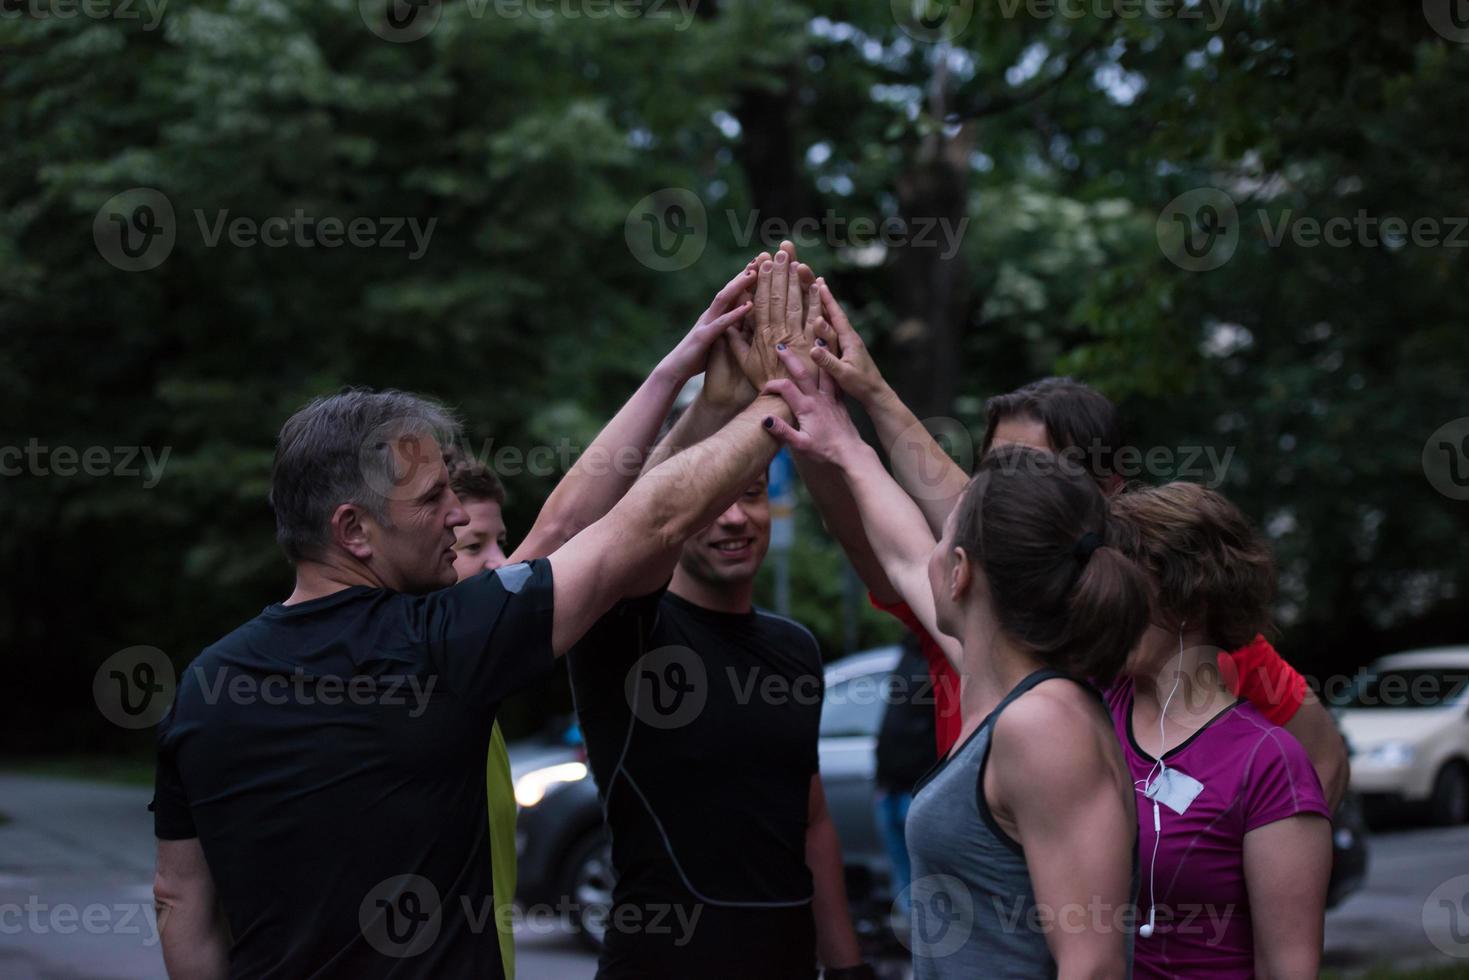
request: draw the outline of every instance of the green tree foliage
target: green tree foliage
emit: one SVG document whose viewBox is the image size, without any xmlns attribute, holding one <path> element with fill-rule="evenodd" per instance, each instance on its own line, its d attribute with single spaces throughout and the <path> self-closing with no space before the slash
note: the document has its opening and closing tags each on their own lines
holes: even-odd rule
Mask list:
<svg viewBox="0 0 1469 980">
<path fill-rule="evenodd" d="M 400 387 L 438 395 L 464 412 L 473 448 L 500 464 L 512 492 L 511 527 L 528 527 L 557 470 L 511 462 L 534 447 L 583 446 L 737 264 L 803 218 L 802 254 L 828 274 L 885 366 L 922 414 L 957 418 L 978 443 L 984 397 L 1049 372 L 1074 372 L 1121 401 L 1136 446 L 1232 451 L 1223 486 L 1271 532 L 1281 560 L 1284 649 L 1313 671 L 1344 670 L 1397 644 L 1465 640 L 1466 506 L 1435 491 L 1422 469 L 1425 441 L 1466 409 L 1464 246 L 1469 48 L 1442 35 L 1419 5 L 1236 3 L 1160 5 L 995 0 L 939 5 L 832 2 L 456 2 L 418 7 L 418 40 L 398 40 L 374 4 L 343 0 L 86 5 L 31 0 L 0 16 L 0 382 L 2 446 L 168 448 L 162 479 L 24 472 L 3 477 L 1 644 L 29 698 L 10 724 L 88 749 L 107 737 L 85 695 L 97 664 L 124 645 L 156 644 L 180 662 L 287 589 L 264 499 L 274 432 L 295 406 L 344 384 Z M 100 209 L 119 192 L 153 187 L 172 205 L 176 243 L 158 268 L 127 273 L 105 259 L 93 236 Z M 433 222 L 426 247 L 307 246 L 232 245 L 229 222 L 292 218 Z M 687 189 L 703 204 L 707 242 L 687 268 L 659 272 L 630 241 L 640 199 L 668 187 Z M 1179 267 L 1168 202 L 1200 187 L 1224 193 L 1234 210 L 1234 253 L 1208 272 Z M 842 563 L 805 509 L 794 568 L 795 611 L 839 651 Z M 1298 242 L 1302 221 L 1434 219 L 1442 244 L 1352 233 L 1344 246 Z M 882 243 L 852 231 L 854 220 L 929 222 L 953 233 L 955 246 Z M 894 639 L 894 626 L 864 611 L 858 643 Z"/>
</svg>

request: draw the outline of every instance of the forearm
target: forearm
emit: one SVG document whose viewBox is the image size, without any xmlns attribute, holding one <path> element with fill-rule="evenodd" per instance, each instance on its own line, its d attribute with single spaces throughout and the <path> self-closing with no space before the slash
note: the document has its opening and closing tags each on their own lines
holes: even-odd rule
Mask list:
<svg viewBox="0 0 1469 980">
<path fill-rule="evenodd" d="M 912 412 L 890 387 L 884 386 L 875 395 L 864 400 L 863 405 L 873 421 L 879 441 L 888 455 L 895 479 L 917 505 L 935 538 L 941 536 L 944 522 L 966 487 L 969 477 L 944 451 Z"/>
<path fill-rule="evenodd" d="M 806 837 L 806 861 L 813 880 L 813 913 L 817 935 L 817 952 L 821 964 L 828 968 L 843 968 L 857 965 L 861 959 L 860 949 L 851 921 L 844 879 L 844 869 L 839 839 L 833 822 L 828 814 L 809 825 Z"/>
<path fill-rule="evenodd" d="M 879 602 L 889 605 L 899 600 L 898 594 L 889 581 L 868 538 L 858 507 L 839 468 L 799 454 L 794 454 L 796 468 L 828 530 L 841 546 L 862 582 Z"/>
<path fill-rule="evenodd" d="M 532 529 L 517 553 L 517 558 L 547 555 L 573 536 L 605 515 L 623 496 L 644 468 L 644 459 L 684 380 L 662 363 L 645 380 L 560 481 L 543 506 Z"/>
<path fill-rule="evenodd" d="M 1319 779 L 1329 808 L 1334 814 L 1347 790 L 1350 775 L 1348 754 L 1345 742 L 1326 708 L 1308 691 L 1306 698 L 1284 728 L 1296 738 L 1306 752 Z"/>
<path fill-rule="evenodd" d="M 156 911 L 164 964 L 170 980 L 225 980 L 228 976 L 228 957 L 229 943 L 228 930 L 223 917 L 217 908 L 159 904 Z"/>
<path fill-rule="evenodd" d="M 708 398 L 701 392 L 676 421 L 665 437 L 649 452 L 643 467 L 644 474 L 686 449 L 704 440 L 728 424 L 746 405 L 716 402 Z"/>
</svg>

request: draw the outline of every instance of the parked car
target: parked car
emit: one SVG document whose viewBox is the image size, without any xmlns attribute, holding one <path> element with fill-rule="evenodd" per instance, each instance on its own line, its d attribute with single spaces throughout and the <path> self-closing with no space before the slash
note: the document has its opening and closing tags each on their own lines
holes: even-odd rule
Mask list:
<svg viewBox="0 0 1469 980">
<path fill-rule="evenodd" d="M 1371 808 L 1392 809 L 1406 805 L 1423 812 L 1436 824 L 1451 825 L 1469 822 L 1469 647 L 1446 647 L 1393 654 L 1373 661 L 1339 710 L 1340 723 L 1354 751 L 1350 784 Z"/>
<path fill-rule="evenodd" d="M 589 946 L 600 946 L 614 878 L 600 803 L 577 735 L 555 742 L 518 742 L 509 746 L 518 805 L 517 850 L 520 858 L 518 899 L 525 906 L 568 906 L 569 917 Z M 866 946 L 890 947 L 889 920 L 894 896 L 890 864 L 876 822 L 874 808 L 875 743 L 886 700 L 885 685 L 902 652 L 896 644 L 855 654 L 826 667 L 819 751 L 824 790 L 842 844 L 848 896 L 856 929 Z M 1366 837 L 1356 800 L 1349 796 L 1338 815 L 1334 837 L 1335 857 L 1329 902 L 1333 906 L 1361 885 L 1366 872 Z"/>
</svg>

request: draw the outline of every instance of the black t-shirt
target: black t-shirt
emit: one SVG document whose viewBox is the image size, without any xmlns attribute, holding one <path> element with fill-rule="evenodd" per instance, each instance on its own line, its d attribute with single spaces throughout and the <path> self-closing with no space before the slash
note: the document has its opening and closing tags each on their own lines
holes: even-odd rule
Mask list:
<svg viewBox="0 0 1469 980">
<path fill-rule="evenodd" d="M 811 912 L 812 880 L 804 858 L 811 780 L 818 771 L 818 741 L 823 685 L 819 648 L 808 630 L 787 619 L 759 610 L 737 615 L 708 610 L 666 592 L 621 604 L 601 620 L 568 655 L 570 679 L 591 766 L 605 806 L 617 876 L 600 977 L 810 977 L 814 974 L 815 937 Z"/>
<path fill-rule="evenodd" d="M 208 648 L 184 671 L 171 713 L 160 725 L 154 828 L 159 839 L 199 839 L 231 929 L 230 975 L 251 978 L 501 977 L 503 973 L 494 925 L 486 810 L 485 761 L 494 715 L 502 698 L 547 674 L 555 662 L 551 645 L 553 590 L 550 564 L 541 560 L 486 573 L 422 597 L 357 586 L 295 606 L 274 605 Z"/>
<path fill-rule="evenodd" d="M 877 738 L 875 780 L 878 789 L 889 792 L 911 793 L 913 786 L 936 762 L 935 737 L 934 685 L 927 664 L 916 639 L 909 635 L 903 643 L 902 654 L 890 677 L 890 690 Z"/>
</svg>

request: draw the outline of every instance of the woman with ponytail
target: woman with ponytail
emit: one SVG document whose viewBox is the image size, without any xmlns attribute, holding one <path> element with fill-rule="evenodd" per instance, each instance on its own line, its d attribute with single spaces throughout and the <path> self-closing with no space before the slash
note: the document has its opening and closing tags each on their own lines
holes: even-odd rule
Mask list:
<svg viewBox="0 0 1469 980">
<path fill-rule="evenodd" d="M 1125 977 L 1130 966 L 1137 830 L 1133 784 L 1104 706 L 1085 678 L 1109 679 L 1116 675 L 1148 622 L 1147 583 L 1137 568 L 1105 542 L 1109 533 L 1107 505 L 1094 481 L 1041 450 L 1012 446 L 988 455 L 935 539 L 918 507 L 857 434 L 829 379 L 789 350 L 782 351 L 791 379 L 771 382 L 765 390 L 784 396 L 796 415 L 797 429 L 772 416 L 764 425 L 797 452 L 841 471 L 887 578 L 961 671 L 959 740 L 916 788 L 905 828 L 912 862 L 912 944 L 917 978 L 1032 977 Z"/>
</svg>

